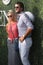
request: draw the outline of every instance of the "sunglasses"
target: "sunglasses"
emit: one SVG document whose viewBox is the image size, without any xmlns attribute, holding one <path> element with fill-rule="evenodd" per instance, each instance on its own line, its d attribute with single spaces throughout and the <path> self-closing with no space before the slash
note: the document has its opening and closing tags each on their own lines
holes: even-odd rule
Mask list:
<svg viewBox="0 0 43 65">
<path fill-rule="evenodd" d="M 7 16 L 8 18 L 13 16 L 11 15 Z"/>
<path fill-rule="evenodd" d="M 14 8 L 18 8 L 20 7 L 16 7 Z"/>
</svg>

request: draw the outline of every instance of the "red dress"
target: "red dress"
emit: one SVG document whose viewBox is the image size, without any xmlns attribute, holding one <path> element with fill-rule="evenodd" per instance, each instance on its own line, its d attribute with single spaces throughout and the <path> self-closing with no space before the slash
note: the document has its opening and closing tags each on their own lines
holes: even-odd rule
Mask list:
<svg viewBox="0 0 43 65">
<path fill-rule="evenodd" d="M 10 22 L 12 23 L 8 23 L 6 26 L 6 31 L 8 35 L 8 38 L 12 39 L 10 40 L 17 38 L 18 38 L 18 33 L 17 22 Z"/>
</svg>

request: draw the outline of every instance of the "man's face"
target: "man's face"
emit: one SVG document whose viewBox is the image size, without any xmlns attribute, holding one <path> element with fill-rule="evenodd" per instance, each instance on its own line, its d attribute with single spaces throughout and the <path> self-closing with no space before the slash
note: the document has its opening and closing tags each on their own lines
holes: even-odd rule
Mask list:
<svg viewBox="0 0 43 65">
<path fill-rule="evenodd" d="M 18 13 L 22 12 L 22 9 L 19 4 L 15 4 L 15 12 Z"/>
</svg>

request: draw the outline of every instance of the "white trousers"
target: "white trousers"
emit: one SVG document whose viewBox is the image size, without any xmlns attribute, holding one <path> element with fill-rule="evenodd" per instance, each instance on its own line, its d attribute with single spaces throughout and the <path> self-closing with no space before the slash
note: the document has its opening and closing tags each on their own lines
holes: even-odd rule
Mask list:
<svg viewBox="0 0 43 65">
<path fill-rule="evenodd" d="M 20 57 L 23 65 L 30 65 L 30 63 L 28 59 L 30 47 L 32 46 L 32 41 L 31 37 L 29 38 L 27 38 L 22 42 L 19 41 L 19 47 Z"/>
</svg>

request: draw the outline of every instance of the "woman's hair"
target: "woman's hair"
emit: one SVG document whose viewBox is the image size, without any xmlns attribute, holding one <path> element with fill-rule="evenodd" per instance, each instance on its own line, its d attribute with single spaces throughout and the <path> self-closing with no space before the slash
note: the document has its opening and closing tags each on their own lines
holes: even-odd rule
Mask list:
<svg viewBox="0 0 43 65">
<path fill-rule="evenodd" d="M 7 16 L 10 12 L 11 16 L 12 14 L 14 18 L 12 19 L 16 20 L 17 18 L 15 12 L 12 10 L 8 10 Z"/>
<path fill-rule="evenodd" d="M 11 13 L 11 14 L 15 15 L 14 11 L 12 10 L 8 10 L 8 13 L 7 14 Z"/>
</svg>

